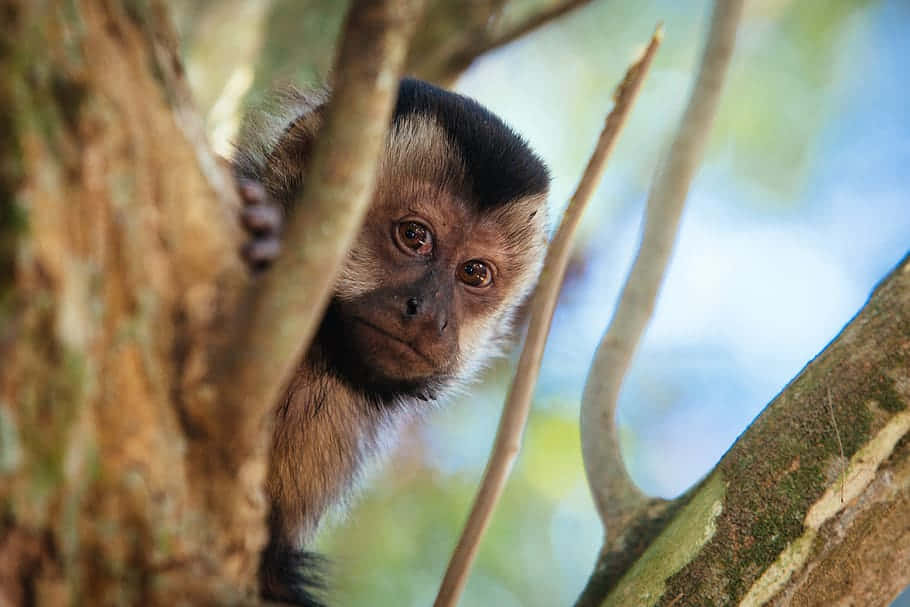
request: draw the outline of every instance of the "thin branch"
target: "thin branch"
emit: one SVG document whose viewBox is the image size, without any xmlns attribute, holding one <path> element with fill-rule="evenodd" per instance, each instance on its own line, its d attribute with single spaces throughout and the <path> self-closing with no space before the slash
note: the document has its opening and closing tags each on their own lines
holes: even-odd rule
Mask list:
<svg viewBox="0 0 910 607">
<path fill-rule="evenodd" d="M 432 4 L 416 38 L 408 60 L 408 68 L 420 76 L 444 86 L 452 86 L 460 75 L 481 55 L 506 45 L 590 2 L 592 0 L 562 0 L 540 9 L 525 17 L 520 21 L 504 27 L 498 26 L 506 0 L 474 1 L 465 6 L 445 0 L 438 0 Z"/>
<path fill-rule="evenodd" d="M 623 380 L 644 330 L 652 314 L 656 298 L 675 240 L 682 211 L 692 177 L 702 157 L 719 100 L 727 66 L 733 51 L 743 0 L 719 0 L 715 5 L 710 31 L 694 88 L 663 167 L 657 174 L 648 200 L 642 239 L 638 253 L 619 298 L 618 306 L 597 351 L 586 382 L 581 411 L 582 452 L 589 485 L 606 531 L 610 536 L 621 537 L 650 503 L 629 477 L 620 453 L 615 424 L 616 403 Z"/>
<path fill-rule="evenodd" d="M 422 0 L 356 0 L 350 8 L 334 70 L 335 84 L 326 123 L 319 137 L 305 181 L 306 185 L 285 225 L 284 252 L 256 286 L 244 325 L 240 327 L 222 377 L 221 401 L 213 404 L 210 417 L 217 419 L 208 446 L 212 474 L 221 475 L 213 479 L 210 499 L 224 499 L 221 526 L 237 524 L 236 518 L 250 519 L 265 513 L 264 499 L 252 499 L 260 494 L 266 468 L 267 424 L 263 423 L 316 329 L 342 261 L 361 224 L 371 198 L 379 153 L 385 141 L 407 47 L 422 6 Z M 252 512 L 244 513 L 242 504 L 231 510 L 235 501 L 249 502 Z M 246 549 L 256 541 L 245 540 Z M 237 499 L 237 480 L 242 494 Z"/>
<path fill-rule="evenodd" d="M 502 415 L 493 449 L 471 512 L 448 567 L 435 602 L 436 607 L 451 606 L 457 602 L 466 582 L 468 573 L 476 554 L 480 539 L 488 525 L 494 507 L 501 494 L 510 471 L 519 451 L 544 348 L 558 295 L 569 259 L 571 240 L 584 210 L 599 181 L 608 158 L 615 144 L 662 38 L 662 29 L 658 28 L 642 56 L 628 70 L 614 97 L 615 104 L 608 116 L 594 151 L 548 251 L 539 285 L 534 294 L 530 309 L 528 333 Z"/>
<path fill-rule="evenodd" d="M 565 0 L 547 7 L 502 31 L 489 36 L 484 46 L 476 51 L 476 57 L 506 45 L 575 10 L 590 3 L 592 0 Z"/>
</svg>

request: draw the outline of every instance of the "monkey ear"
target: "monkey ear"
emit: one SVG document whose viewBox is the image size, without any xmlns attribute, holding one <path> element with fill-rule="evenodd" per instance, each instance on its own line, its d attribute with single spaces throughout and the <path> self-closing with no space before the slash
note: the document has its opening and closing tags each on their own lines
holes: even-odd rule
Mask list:
<svg viewBox="0 0 910 607">
<path fill-rule="evenodd" d="M 279 137 L 269 154 L 263 181 L 271 194 L 279 201 L 287 203 L 292 199 L 301 185 L 317 134 L 322 124 L 327 103 L 321 103 L 302 113 L 289 123 Z"/>
</svg>

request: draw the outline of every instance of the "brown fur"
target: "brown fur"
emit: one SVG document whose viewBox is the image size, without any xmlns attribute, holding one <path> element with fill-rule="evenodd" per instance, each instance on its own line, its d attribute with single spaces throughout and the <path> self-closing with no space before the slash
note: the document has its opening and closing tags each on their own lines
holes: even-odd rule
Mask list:
<svg viewBox="0 0 910 607">
<path fill-rule="evenodd" d="M 324 512 L 343 501 L 358 478 L 363 461 L 390 438 L 385 432 L 394 432 L 396 420 L 385 411 L 378 408 L 363 406 L 362 397 L 321 368 L 318 353 L 311 351 L 302 363 L 281 405 L 277 409 L 268 490 L 279 516 L 273 516 L 279 531 L 299 546 L 306 544 L 313 536 Z"/>
</svg>

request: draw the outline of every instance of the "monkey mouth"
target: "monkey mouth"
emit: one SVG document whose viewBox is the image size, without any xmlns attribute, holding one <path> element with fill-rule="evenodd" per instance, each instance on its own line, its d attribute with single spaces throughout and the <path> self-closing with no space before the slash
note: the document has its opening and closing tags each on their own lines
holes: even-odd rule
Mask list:
<svg viewBox="0 0 910 607">
<path fill-rule="evenodd" d="M 383 328 L 360 317 L 354 317 L 353 320 L 365 326 L 373 331 L 398 344 L 421 359 L 432 368 L 436 368 L 436 363 L 412 344 L 404 340 Z"/>
</svg>

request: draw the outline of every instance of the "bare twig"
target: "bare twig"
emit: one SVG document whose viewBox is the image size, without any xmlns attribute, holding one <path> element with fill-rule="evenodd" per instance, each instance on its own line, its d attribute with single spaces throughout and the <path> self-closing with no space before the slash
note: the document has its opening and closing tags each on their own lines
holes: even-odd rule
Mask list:
<svg viewBox="0 0 910 607">
<path fill-rule="evenodd" d="M 702 157 L 719 100 L 727 65 L 732 54 L 743 0 L 719 0 L 715 5 L 710 31 L 697 78 L 687 107 L 665 162 L 656 177 L 648 200 L 641 245 L 620 296 L 618 306 L 597 351 L 586 382 L 581 411 L 582 452 L 588 481 L 606 531 L 612 536 L 622 536 L 624 532 L 648 506 L 649 502 L 629 477 L 620 453 L 615 424 L 616 403 L 622 382 L 643 332 L 652 314 L 656 298 L 674 243 L 681 214 L 691 179 Z"/>
<path fill-rule="evenodd" d="M 444 86 L 451 86 L 464 71 L 481 55 L 508 44 L 542 26 L 590 2 L 592 0 L 558 0 L 533 12 L 518 22 L 502 27 L 498 26 L 506 0 L 475 0 L 469 3 L 453 3 L 448 0 L 437 0 L 432 3 L 416 37 L 407 63 L 408 69 L 419 75 Z"/>
<path fill-rule="evenodd" d="M 486 41 L 484 46 L 476 51 L 476 56 L 486 53 L 508 44 L 561 17 L 591 2 L 591 0 L 564 0 L 545 8 L 531 15 L 524 20 L 511 26 L 503 31 L 490 35 Z"/>
<path fill-rule="evenodd" d="M 615 94 L 615 102 L 577 189 L 571 200 L 548 251 L 539 285 L 534 294 L 530 309 L 528 334 L 506 402 L 492 452 L 470 515 L 454 552 L 435 602 L 436 607 L 455 605 L 462 592 L 481 537 L 489 523 L 490 517 L 519 451 L 532 395 L 553 313 L 569 258 L 571 240 L 585 208 L 599 181 L 609 155 L 615 144 L 662 38 L 662 29 L 658 28 L 642 56 L 630 67 Z"/>
<path fill-rule="evenodd" d="M 220 524 L 241 550 L 258 550 L 257 539 L 236 535 L 244 529 L 260 529 L 266 501 L 260 498 L 266 468 L 267 424 L 262 423 L 277 400 L 302 351 L 311 339 L 325 307 L 338 269 L 361 223 L 372 194 L 378 156 L 385 139 L 408 43 L 422 5 L 422 0 L 356 0 L 350 6 L 334 71 L 335 85 L 326 123 L 318 140 L 305 181 L 306 185 L 286 225 L 284 253 L 255 287 L 244 325 L 240 327 L 224 371 L 221 398 L 211 413 L 217 417 L 208 451 L 213 476 L 210 499 L 223 500 Z M 258 516 L 260 525 L 250 523 Z"/>
</svg>

